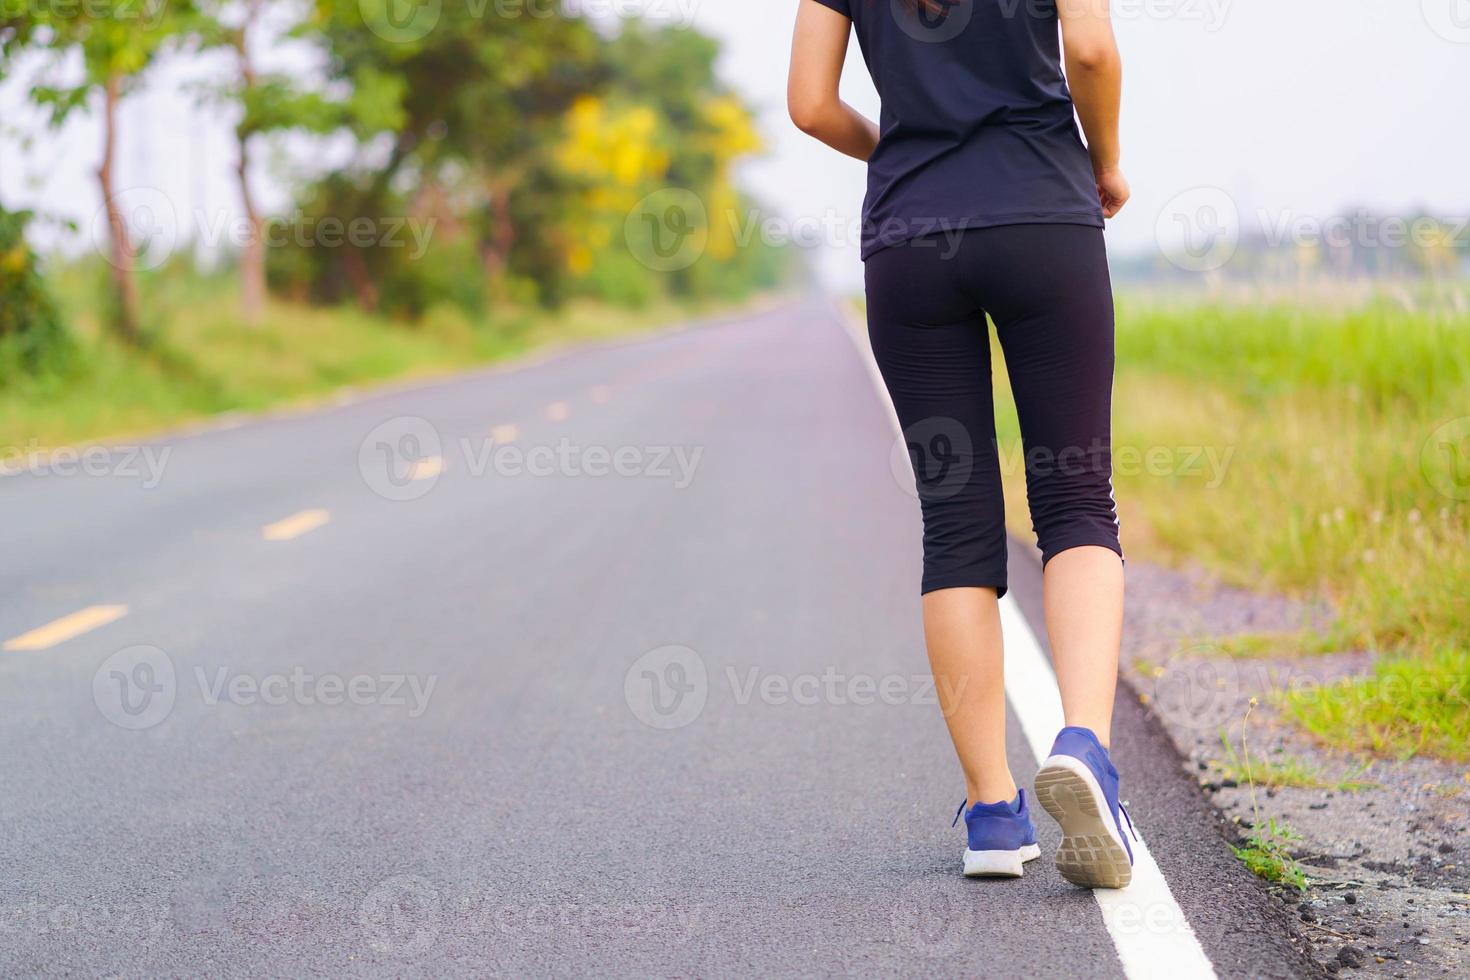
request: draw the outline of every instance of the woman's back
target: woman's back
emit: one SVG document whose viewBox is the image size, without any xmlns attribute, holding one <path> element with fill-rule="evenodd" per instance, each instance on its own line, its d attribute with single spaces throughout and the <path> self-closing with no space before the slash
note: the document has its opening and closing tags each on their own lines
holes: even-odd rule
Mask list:
<svg viewBox="0 0 1470 980">
<path fill-rule="evenodd" d="M 863 258 L 884 247 L 934 232 L 1022 223 L 1104 224 L 1089 159 L 1074 121 L 1073 104 L 1062 73 L 1057 11 L 1053 0 L 817 0 L 852 19 L 862 52 L 882 101 L 880 140 L 870 159 L 868 193 L 864 208 Z"/>
</svg>

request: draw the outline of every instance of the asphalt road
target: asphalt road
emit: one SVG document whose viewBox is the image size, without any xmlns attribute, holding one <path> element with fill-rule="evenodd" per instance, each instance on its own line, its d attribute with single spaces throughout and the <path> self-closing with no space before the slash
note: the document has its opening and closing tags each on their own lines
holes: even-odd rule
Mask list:
<svg viewBox="0 0 1470 980">
<path fill-rule="evenodd" d="M 963 792 L 927 678 L 919 628 L 917 507 L 891 469 L 893 438 L 882 403 L 830 304 L 812 298 L 769 311 L 289 415 L 122 448 L 69 475 L 66 463 L 0 480 L 0 974 L 9 975 L 922 975 L 1122 976 L 1122 968 L 1094 897 L 1061 881 L 1045 856 L 1018 882 L 967 881 L 957 874 L 964 835 L 949 822 Z M 1120 698 L 1116 749 L 1132 813 L 1220 976 L 1300 976 L 1305 966 L 1255 881 L 1240 868 L 1164 738 L 1129 697 Z M 1039 572 L 1029 552 L 1015 548 L 1012 588 L 1038 625 Z M 1027 781 L 1035 765 L 1012 717 L 1013 766 Z M 1043 851 L 1055 847 L 1055 827 L 1041 819 Z"/>
</svg>

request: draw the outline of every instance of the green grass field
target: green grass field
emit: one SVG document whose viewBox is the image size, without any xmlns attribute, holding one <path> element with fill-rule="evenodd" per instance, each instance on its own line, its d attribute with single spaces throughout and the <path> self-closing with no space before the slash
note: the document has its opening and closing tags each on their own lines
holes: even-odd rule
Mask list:
<svg viewBox="0 0 1470 980">
<path fill-rule="evenodd" d="M 1380 656 L 1373 675 L 1295 694 L 1282 703 L 1286 714 L 1325 742 L 1346 749 L 1394 756 L 1425 752 L 1456 761 L 1470 760 L 1470 317 L 1452 312 L 1410 312 L 1384 301 L 1344 310 L 1132 301 L 1119 300 L 1115 435 L 1116 486 L 1126 546 L 1137 557 L 1166 564 L 1197 563 L 1233 584 L 1331 600 L 1339 616 L 1330 631 L 1240 638 L 1227 645 L 1237 655 L 1369 650 Z M 1018 464 L 1006 472 L 1011 523 L 1029 529 Z M 997 403 L 1002 442 L 1014 449 L 1019 433 L 1007 393 Z"/>
<path fill-rule="evenodd" d="M 504 311 L 479 323 L 454 307 L 437 308 L 417 324 L 393 322 L 347 307 L 319 308 L 272 301 L 261 324 L 249 327 L 239 320 L 233 286 L 229 282 L 180 276 L 157 283 L 148 297 L 153 338 L 145 352 L 118 343 L 99 327 L 95 304 L 74 299 L 66 314 L 78 341 L 78 354 L 64 371 L 33 377 L 13 377 L 0 386 L 0 465 L 31 452 L 89 441 L 141 436 L 226 411 L 255 411 L 322 398 L 345 386 L 365 386 L 453 372 L 553 344 L 601 339 L 667 324 L 714 309 L 664 301 L 636 311 L 589 303 L 574 304 L 555 314 L 539 310 Z M 60 290 L 60 296 L 96 295 L 84 289 Z"/>
</svg>

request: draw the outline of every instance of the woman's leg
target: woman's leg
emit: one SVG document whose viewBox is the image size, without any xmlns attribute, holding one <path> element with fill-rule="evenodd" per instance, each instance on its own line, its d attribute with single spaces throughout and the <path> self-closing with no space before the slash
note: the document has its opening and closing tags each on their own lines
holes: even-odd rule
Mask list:
<svg viewBox="0 0 1470 980">
<path fill-rule="evenodd" d="M 943 249 L 917 243 L 880 252 L 867 262 L 869 331 L 877 361 L 895 405 L 914 469 L 924 522 L 923 612 L 927 647 L 944 714 L 963 770 L 969 802 L 992 803 L 1014 799 L 1017 790 L 1006 759 L 1003 654 L 997 598 L 1006 588 L 1006 538 L 994 428 L 989 337 L 983 313 L 968 290 L 957 257 Z"/>
<path fill-rule="evenodd" d="M 1113 303 L 1101 230 L 1081 226 L 1033 225 L 993 230 L 989 248 L 986 304 L 996 321 L 1017 408 L 1026 456 L 1028 499 L 1044 565 L 1046 623 L 1067 725 L 1091 729 L 1105 746 L 1109 744 L 1123 614 L 1124 578 L 1111 480 L 1111 396 L 1114 359 Z"/>
<path fill-rule="evenodd" d="M 1044 575 L 1045 618 L 1067 726 L 1090 728 L 1105 747 L 1110 746 L 1110 731 L 1116 685 L 1123 613 L 1124 579 L 1120 555 L 1107 547 L 1079 546 L 1059 553 L 1046 564 Z"/>
<path fill-rule="evenodd" d="M 1003 672 L 1003 648 L 996 590 L 985 588 L 949 588 L 927 593 L 923 600 L 925 637 L 942 709 L 965 777 L 968 801 L 990 803 L 1013 800 L 1018 791 L 1006 759 L 1006 707 Z"/>
</svg>

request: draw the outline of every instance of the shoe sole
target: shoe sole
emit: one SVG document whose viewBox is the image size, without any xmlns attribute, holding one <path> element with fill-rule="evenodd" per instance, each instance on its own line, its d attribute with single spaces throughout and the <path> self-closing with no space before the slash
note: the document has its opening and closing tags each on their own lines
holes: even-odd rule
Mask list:
<svg viewBox="0 0 1470 980">
<path fill-rule="evenodd" d="M 964 875 L 968 877 L 1022 877 L 1024 873 L 1024 863 L 1040 857 L 1039 845 L 1032 844 L 1013 850 L 996 850 L 978 851 L 966 850 L 964 854 Z"/>
<path fill-rule="evenodd" d="M 1037 775 L 1034 787 L 1036 800 L 1061 827 L 1063 837 L 1054 862 L 1059 873 L 1070 883 L 1089 888 L 1124 888 L 1131 882 L 1132 867 L 1127 851 L 1112 821 L 1111 813 L 1098 783 L 1084 763 L 1070 756 L 1059 755 L 1048 758 Z"/>
</svg>

